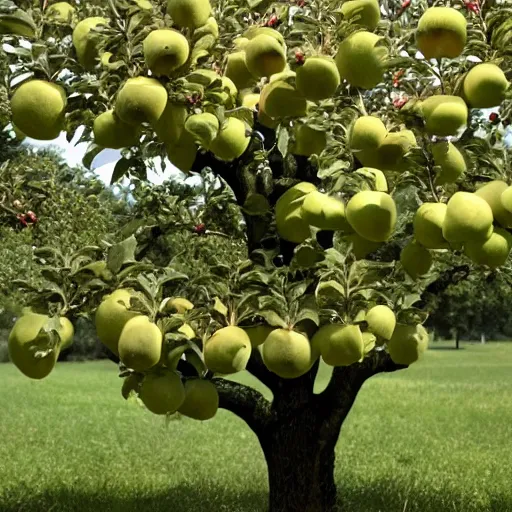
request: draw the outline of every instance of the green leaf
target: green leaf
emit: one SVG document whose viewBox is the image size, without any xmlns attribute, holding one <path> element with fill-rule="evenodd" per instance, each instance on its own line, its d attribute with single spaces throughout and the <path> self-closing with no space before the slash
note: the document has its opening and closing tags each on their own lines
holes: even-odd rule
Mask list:
<svg viewBox="0 0 512 512">
<path fill-rule="evenodd" d="M 154 265 L 150 263 L 142 263 L 138 262 L 131 265 L 129 265 L 117 274 L 117 278 L 120 283 L 126 278 L 132 274 L 137 273 L 153 270 L 154 269 Z"/>
<path fill-rule="evenodd" d="M 313 322 L 317 327 L 320 325 L 320 319 L 318 311 L 319 310 L 308 307 L 302 307 L 294 319 L 294 324 L 298 324 L 300 322 L 305 320 L 309 320 Z"/>
<path fill-rule="evenodd" d="M 188 347 L 186 343 L 181 346 L 176 347 L 169 352 L 166 357 L 166 366 L 172 370 L 176 370 L 179 361 L 187 349 Z"/>
<path fill-rule="evenodd" d="M 252 216 L 263 215 L 267 213 L 270 209 L 270 204 L 266 197 L 261 194 L 255 193 L 250 193 L 245 201 L 243 206 L 243 210 L 247 213 Z"/>
<path fill-rule="evenodd" d="M 344 266 L 346 257 L 334 248 L 330 248 L 326 250 L 325 251 L 325 257 L 326 261 L 334 266 Z"/>
<path fill-rule="evenodd" d="M 159 288 L 162 288 L 167 283 L 179 280 L 188 280 L 189 278 L 186 274 L 172 270 L 169 269 L 164 276 L 158 279 L 158 284 Z"/>
<path fill-rule="evenodd" d="M 82 163 L 86 169 L 90 170 L 91 168 L 92 163 L 94 159 L 104 148 L 92 143 L 87 149 L 85 154 L 82 160 Z"/>
<path fill-rule="evenodd" d="M 150 292 L 153 290 L 147 290 L 149 291 L 143 290 L 147 293 L 145 294 L 141 292 L 137 291 L 131 294 L 130 305 L 130 310 L 139 312 L 146 315 L 152 311 L 152 305 L 148 297 L 153 298 L 152 294 Z"/>
<path fill-rule="evenodd" d="M 283 328 L 287 328 L 288 326 L 286 322 L 274 311 L 268 310 L 258 312 L 258 316 L 259 315 L 264 318 L 267 323 L 271 326 Z"/>
<path fill-rule="evenodd" d="M 192 54 L 194 55 L 194 51 L 195 52 L 202 50 L 209 50 L 215 45 L 216 41 L 215 37 L 211 34 L 205 34 L 205 35 L 199 38 L 194 45 Z"/>
<path fill-rule="evenodd" d="M 204 363 L 203 355 L 201 350 L 194 341 L 189 341 L 188 345 L 190 349 L 185 352 L 185 357 L 187 362 L 191 364 L 196 370 L 199 376 L 202 376 L 207 369 Z"/>
<path fill-rule="evenodd" d="M 36 61 L 40 59 L 47 59 L 48 49 L 46 45 L 47 44 L 34 43 L 33 42 L 31 49 L 33 59 Z"/>
<path fill-rule="evenodd" d="M 140 24 L 148 17 L 148 13 L 143 11 L 135 14 L 136 15 L 131 16 L 129 21 L 128 26 L 127 34 L 131 35 L 132 34 L 136 31 Z"/>
<path fill-rule="evenodd" d="M 42 247 L 41 247 L 34 250 L 34 256 L 42 257 L 47 256 L 59 257 L 62 258 L 62 254 L 57 248 L 46 246 Z"/>
<path fill-rule="evenodd" d="M 62 274 L 61 269 L 57 268 L 47 267 L 45 267 L 40 270 L 42 276 L 46 279 L 53 282 L 60 282 L 62 278 Z"/>
<path fill-rule="evenodd" d="M 351 265 L 349 273 L 349 282 L 353 284 L 357 283 L 372 284 L 376 283 L 386 278 L 390 273 L 391 269 L 395 267 L 395 262 L 381 262 L 366 260 L 358 260 Z"/>
<path fill-rule="evenodd" d="M 409 294 L 404 297 L 403 304 L 403 308 L 406 309 L 410 308 L 416 303 L 421 300 L 421 295 L 417 294 Z"/>
<path fill-rule="evenodd" d="M 363 339 L 364 343 L 364 351 L 365 355 L 367 354 L 375 348 L 376 342 L 376 338 L 377 337 L 372 334 L 368 333 L 364 333 Z"/>
<path fill-rule="evenodd" d="M 15 11 L 8 14 L 0 14 L 0 34 L 13 34 L 31 38 L 35 36 L 36 26 L 30 15 L 20 9 L 16 9 Z"/>
<path fill-rule="evenodd" d="M 135 263 L 135 251 L 138 243 L 133 235 L 131 237 L 111 247 L 108 252 L 107 259 L 107 267 L 116 275 L 126 263 Z"/>
<path fill-rule="evenodd" d="M 365 322 L 366 314 L 366 310 L 364 309 L 362 309 L 358 311 L 354 318 L 353 322 L 357 324 L 360 323 Z"/>
<path fill-rule="evenodd" d="M 123 225 L 119 235 L 122 237 L 126 237 L 126 238 L 133 234 L 140 228 L 146 224 L 147 220 L 148 219 L 139 218 L 137 219 L 133 219 L 131 220 L 127 223 Z"/>
<path fill-rule="evenodd" d="M 316 247 L 311 247 L 311 245 L 303 245 L 295 248 L 295 252 L 294 256 L 292 260 L 293 264 L 299 267 L 311 268 L 312 267 L 324 259 L 324 253 L 323 249 Z"/>
<path fill-rule="evenodd" d="M 234 109 L 225 111 L 225 117 L 234 117 L 246 123 L 248 126 L 253 127 L 254 123 L 254 114 L 252 110 L 246 107 L 239 107 Z"/>
<path fill-rule="evenodd" d="M 98 278 L 94 278 L 81 285 L 82 290 L 96 290 L 103 289 L 107 287 L 107 283 L 105 281 L 109 281 L 108 279 L 104 280 Z"/>
<path fill-rule="evenodd" d="M 177 330 L 182 326 L 184 322 L 183 315 L 174 314 L 168 317 L 162 318 L 159 321 L 159 325 L 161 329 L 165 334 L 165 338 L 167 339 L 167 335 L 172 333 L 176 333 Z"/>
<path fill-rule="evenodd" d="M 342 160 L 338 160 L 330 166 L 317 172 L 317 176 L 321 179 L 336 177 L 342 173 L 350 168 L 350 162 Z"/>
<path fill-rule="evenodd" d="M 397 322 L 400 323 L 409 325 L 422 324 L 427 320 L 429 315 L 426 311 L 415 308 L 405 309 L 400 311 L 397 316 Z"/>
<path fill-rule="evenodd" d="M 147 297 L 154 298 L 156 294 L 157 290 L 157 286 L 155 282 L 154 274 L 150 274 L 147 276 L 142 274 L 137 276 L 136 281 L 144 291 Z"/>
<path fill-rule="evenodd" d="M 186 82 L 188 82 L 188 84 L 196 84 L 200 85 L 204 87 L 208 87 L 212 83 L 212 79 L 211 77 L 206 75 L 199 72 L 193 72 L 191 73 L 185 77 Z M 219 76 L 219 84 L 222 84 L 221 79 Z"/>
<path fill-rule="evenodd" d="M 215 296 L 214 301 L 213 310 L 217 312 L 223 316 L 223 317 L 227 318 L 228 313 L 228 309 L 217 296 L 216 298 Z"/>
<path fill-rule="evenodd" d="M 7 46 L 2 49 L 5 53 L 18 56 L 19 57 L 29 59 L 27 58 L 31 58 L 31 52 L 29 49 L 21 47 L 9 47 Z"/>
<path fill-rule="evenodd" d="M 252 10 L 265 3 L 268 3 L 268 0 L 247 0 L 248 7 Z"/>
<path fill-rule="evenodd" d="M 311 280 L 305 280 L 298 283 L 294 283 L 287 288 L 286 295 L 289 302 L 293 302 L 300 298 L 305 294 L 307 289 L 311 283 Z"/>
<path fill-rule="evenodd" d="M 241 278 L 241 282 L 246 283 L 247 285 L 251 284 L 268 285 L 270 280 L 270 276 L 266 273 L 258 270 L 254 270 L 244 274 Z"/>
<path fill-rule="evenodd" d="M 53 299 L 54 302 L 57 295 L 61 299 L 64 305 L 66 302 L 66 296 L 64 290 L 60 286 L 53 282 L 46 282 L 40 291 L 41 297 L 47 300 Z"/>
<path fill-rule="evenodd" d="M 331 301 L 332 300 L 336 301 L 336 302 L 344 300 L 346 297 L 345 288 L 339 283 L 333 280 L 322 282 L 317 286 L 315 293 L 317 300 L 321 298 Z"/>
<path fill-rule="evenodd" d="M 34 292 L 39 293 L 41 292 L 41 287 L 29 281 L 20 279 L 16 279 L 12 281 L 12 284 L 17 287 L 24 290 L 30 290 Z"/>
<path fill-rule="evenodd" d="M 123 178 L 130 168 L 131 164 L 129 160 L 125 158 L 121 158 L 116 164 L 110 181 L 110 186 L 117 182 Z"/>
<path fill-rule="evenodd" d="M 277 147 L 282 156 L 284 157 L 288 154 L 289 140 L 290 136 L 287 128 L 280 124 L 278 131 L 277 143 Z"/>
</svg>

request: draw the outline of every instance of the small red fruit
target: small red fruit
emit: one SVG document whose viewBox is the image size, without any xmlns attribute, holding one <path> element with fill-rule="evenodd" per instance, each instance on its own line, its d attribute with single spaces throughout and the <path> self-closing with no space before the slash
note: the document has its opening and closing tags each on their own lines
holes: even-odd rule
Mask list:
<svg viewBox="0 0 512 512">
<path fill-rule="evenodd" d="M 405 72 L 402 68 L 401 70 L 398 70 L 393 76 L 393 85 L 394 87 L 398 87 L 400 83 L 400 79 Z"/>
<path fill-rule="evenodd" d="M 205 233 L 206 229 L 206 225 L 203 223 L 199 223 L 201 224 L 196 225 L 193 229 L 195 233 L 200 234 L 200 235 Z"/>
<path fill-rule="evenodd" d="M 480 12 L 480 7 L 478 1 L 479 0 L 470 1 L 472 0 L 464 0 L 464 3 L 466 7 L 468 10 L 477 14 Z"/>
<path fill-rule="evenodd" d="M 298 49 L 295 53 L 295 60 L 297 64 L 302 65 L 304 64 L 305 60 L 305 56 L 303 52 L 299 50 Z"/>
<path fill-rule="evenodd" d="M 28 219 L 31 223 L 35 223 L 34 224 L 38 222 L 38 219 L 36 215 L 33 211 L 28 211 L 25 216 L 25 219 Z"/>
<path fill-rule="evenodd" d="M 409 98 L 406 96 L 402 97 L 396 98 L 393 100 L 393 106 L 398 109 L 400 109 L 407 103 Z"/>
<path fill-rule="evenodd" d="M 26 227 L 28 224 L 26 220 L 26 218 L 24 214 L 17 214 L 17 219 L 19 220 L 23 227 Z"/>
<path fill-rule="evenodd" d="M 277 15 L 276 14 L 272 14 L 265 24 L 266 26 L 270 27 L 274 27 L 278 25 L 279 23 L 279 19 Z"/>
<path fill-rule="evenodd" d="M 496 124 L 500 122 L 499 116 L 496 112 L 492 112 L 489 116 L 489 121 L 494 124 Z"/>
</svg>

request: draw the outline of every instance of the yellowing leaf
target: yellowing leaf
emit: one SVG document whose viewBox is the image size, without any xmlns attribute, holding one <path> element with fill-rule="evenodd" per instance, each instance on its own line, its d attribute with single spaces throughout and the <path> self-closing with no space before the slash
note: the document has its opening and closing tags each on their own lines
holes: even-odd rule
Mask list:
<svg viewBox="0 0 512 512">
<path fill-rule="evenodd" d="M 228 308 L 222 303 L 218 297 L 215 297 L 215 301 L 213 307 L 213 309 L 222 315 L 222 316 L 227 317 L 228 313 Z"/>
</svg>

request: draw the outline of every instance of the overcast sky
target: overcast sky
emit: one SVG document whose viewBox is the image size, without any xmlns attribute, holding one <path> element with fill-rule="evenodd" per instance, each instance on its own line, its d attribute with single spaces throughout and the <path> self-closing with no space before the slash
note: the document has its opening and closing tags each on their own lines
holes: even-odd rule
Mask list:
<svg viewBox="0 0 512 512">
<path fill-rule="evenodd" d="M 80 138 L 81 130 L 79 130 L 72 141 L 68 143 L 64 132 L 56 139 L 52 141 L 41 141 L 32 139 L 27 137 L 24 142 L 25 144 L 37 147 L 53 146 L 58 148 L 69 165 L 73 166 L 82 164 L 82 159 L 88 147 L 88 143 L 82 143 L 75 145 L 76 141 Z M 99 177 L 108 185 L 110 181 L 115 165 L 120 156 L 120 150 L 104 149 L 95 158 L 92 164 L 92 168 Z M 177 176 L 184 175 L 167 161 L 167 167 L 165 173 L 156 174 L 148 169 L 148 177 L 151 182 L 158 184 L 169 178 L 173 174 Z M 156 159 L 157 168 L 160 168 L 160 159 Z"/>
</svg>

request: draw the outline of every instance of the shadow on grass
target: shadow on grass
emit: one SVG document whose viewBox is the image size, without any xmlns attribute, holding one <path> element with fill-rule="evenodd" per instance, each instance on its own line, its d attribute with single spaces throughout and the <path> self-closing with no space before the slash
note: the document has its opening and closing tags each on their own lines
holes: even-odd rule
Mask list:
<svg viewBox="0 0 512 512">
<path fill-rule="evenodd" d="M 122 491 L 114 490 L 107 491 L 99 489 L 97 493 L 84 493 L 77 489 L 59 489 L 49 490 L 43 493 L 32 493 L 30 489 L 18 488 L 12 489 L 5 494 L 0 496 L 0 512 L 7 512 L 174 512 L 261 512 L 266 510 L 267 500 L 267 492 L 262 490 L 258 491 L 245 490 L 239 493 L 215 484 L 202 483 L 200 486 L 186 485 L 171 488 L 165 493 L 140 492 L 137 488 Z"/>
<path fill-rule="evenodd" d="M 35 494 L 28 488 L 20 488 L 12 489 L 0 497 L 0 512 L 182 512 L 267 512 L 267 490 L 252 491 L 248 489 L 238 493 L 217 484 L 202 483 L 197 486 L 183 485 L 170 489 L 165 493 L 142 493 L 135 488 L 131 490 L 113 491 L 100 490 L 96 493 L 86 493 L 72 489 L 57 489 Z M 476 503 L 471 493 L 463 495 L 454 495 L 444 492 L 436 492 L 432 489 L 415 488 L 408 491 L 389 479 L 358 488 L 340 486 L 338 490 L 340 501 L 336 512 L 512 512 L 512 496 L 497 495 L 489 496 L 481 503 Z"/>
<path fill-rule="evenodd" d="M 512 493 L 506 495 L 499 493 L 489 493 L 479 503 L 471 492 L 457 494 L 444 490 L 435 491 L 431 488 L 423 488 L 416 486 L 409 490 L 391 480 L 383 480 L 359 488 L 339 486 L 338 491 L 340 501 L 338 512 L 512 512 Z"/>
</svg>

